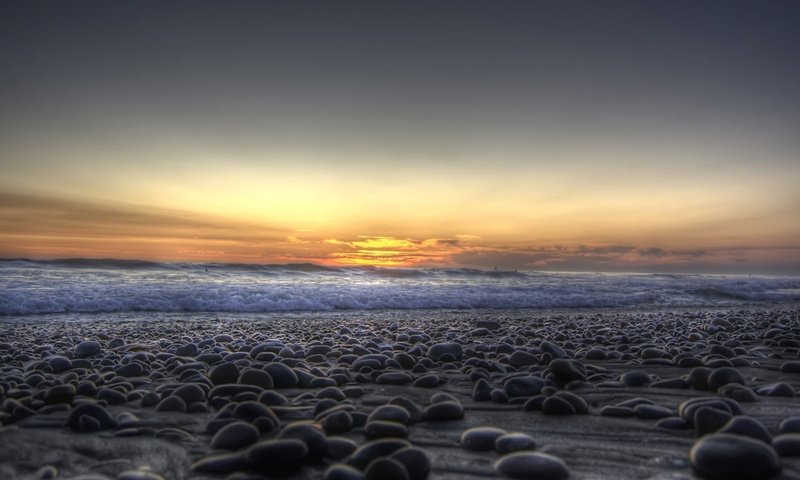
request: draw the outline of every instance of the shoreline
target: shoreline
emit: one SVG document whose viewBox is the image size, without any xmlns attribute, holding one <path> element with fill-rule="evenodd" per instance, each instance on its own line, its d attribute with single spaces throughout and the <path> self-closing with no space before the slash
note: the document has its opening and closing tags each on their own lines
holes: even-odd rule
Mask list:
<svg viewBox="0 0 800 480">
<path fill-rule="evenodd" d="M 181 312 L 146 321 L 124 320 L 0 322 L 0 399 L 0 473 L 8 478 L 48 478 L 42 469 L 53 468 L 65 479 L 264 479 L 279 473 L 289 479 L 390 478 L 384 470 L 415 479 L 515 478 L 535 474 L 550 478 L 593 479 L 665 479 L 719 478 L 719 465 L 689 456 L 693 447 L 724 455 L 725 448 L 713 444 L 733 420 L 748 423 L 750 430 L 735 432 L 733 441 L 748 442 L 760 424 L 770 437 L 761 445 L 769 454 L 780 451 L 777 468 L 768 457 L 745 458 L 759 470 L 747 478 L 798 478 L 800 450 L 784 423 L 800 411 L 800 361 L 800 305 L 651 309 L 441 311 L 429 316 L 425 310 L 293 315 L 277 312 L 258 318 L 180 318 Z M 475 427 L 491 427 L 509 433 L 512 446 L 533 442 L 515 453 L 495 445 L 495 430 Z M 686 414 L 686 401 L 705 401 L 701 416 Z M 388 450 L 368 456 L 363 449 L 378 442 Z M 219 432 L 229 425 L 240 431 L 220 440 Z M 273 463 L 262 463 L 277 448 L 282 452 Z M 297 449 L 297 459 L 290 461 L 286 449 Z M 431 471 L 414 470 L 429 461 Z M 98 406 L 82 416 L 74 412 Z M 711 435 L 712 440 L 702 444 L 702 434 Z"/>
<path fill-rule="evenodd" d="M 410 317 L 426 316 L 450 319 L 466 315 L 501 316 L 529 316 L 533 318 L 546 315 L 629 314 L 664 312 L 679 314 L 686 313 L 747 310 L 754 311 L 793 309 L 800 309 L 800 302 L 776 302 L 757 301 L 731 305 L 604 306 L 596 307 L 517 307 L 499 308 L 495 307 L 475 308 L 407 308 L 308 310 L 294 310 L 253 312 L 231 311 L 169 311 L 61 312 L 26 314 L 0 314 L 0 324 L 6 323 L 13 324 L 37 323 L 57 321 L 62 322 L 89 323 L 109 321 L 258 321 L 276 318 L 289 318 L 302 321 L 338 317 L 356 318 L 371 317 L 414 320 Z"/>
</svg>

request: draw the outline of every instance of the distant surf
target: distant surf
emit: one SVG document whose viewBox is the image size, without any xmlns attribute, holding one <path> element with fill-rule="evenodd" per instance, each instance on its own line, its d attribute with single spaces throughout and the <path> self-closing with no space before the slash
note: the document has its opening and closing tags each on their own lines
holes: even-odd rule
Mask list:
<svg viewBox="0 0 800 480">
<path fill-rule="evenodd" d="M 491 309 L 554 308 L 697 307 L 800 302 L 800 277 L 712 275 L 524 272 L 450 268 L 395 269 L 371 267 L 330 267 L 307 263 L 278 265 L 161 263 L 133 260 L 99 259 L 72 259 L 41 261 L 15 259 L 0 261 L 0 315 L 19 316 L 58 313 L 167 312 L 270 312 L 405 309 Z"/>
</svg>

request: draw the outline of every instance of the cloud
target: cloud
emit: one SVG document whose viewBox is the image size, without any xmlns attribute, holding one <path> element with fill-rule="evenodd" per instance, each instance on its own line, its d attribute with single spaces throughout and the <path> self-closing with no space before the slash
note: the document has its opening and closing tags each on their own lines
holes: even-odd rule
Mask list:
<svg viewBox="0 0 800 480">
<path fill-rule="evenodd" d="M 628 253 L 635 250 L 637 248 L 633 246 L 615 245 L 610 245 L 606 246 L 594 246 L 590 247 L 584 246 L 580 246 L 578 250 L 579 253 L 596 254 L 623 254 Z"/>
<path fill-rule="evenodd" d="M 717 247 L 677 248 L 655 245 L 598 244 L 574 244 L 530 245 L 495 242 L 473 235 L 458 235 L 426 238 L 377 235 L 331 236 L 334 232 L 304 232 L 206 215 L 201 212 L 154 208 L 137 205 L 20 194 L 0 191 L 0 256 L 41 258 L 90 257 L 271 263 L 310 262 L 331 265 L 457 267 L 576 271 L 708 272 L 800 272 L 800 245 L 748 245 Z"/>
<path fill-rule="evenodd" d="M 442 266 L 451 263 L 450 256 L 459 250 L 460 241 L 456 239 L 448 239 L 432 238 L 428 239 L 400 238 L 385 236 L 361 236 L 355 239 L 325 239 L 322 243 L 339 247 L 341 249 L 328 254 L 328 258 L 339 264 L 350 264 L 359 265 L 364 264 L 386 266 L 407 266 L 411 265 Z"/>
<path fill-rule="evenodd" d="M 452 255 L 452 259 L 456 264 L 474 267 L 491 268 L 515 269 L 535 267 L 537 263 L 555 258 L 555 254 L 545 253 L 533 253 L 518 251 L 496 251 L 472 251 L 460 252 Z"/>
<path fill-rule="evenodd" d="M 565 245 L 513 247 L 498 245 L 470 245 L 453 254 L 450 259 L 455 264 L 480 268 L 529 269 L 564 271 L 652 272 L 731 272 L 742 271 L 743 265 L 766 272 L 794 272 L 798 270 L 798 248 L 784 246 L 773 250 L 768 247 L 742 250 L 760 254 L 762 261 L 754 262 L 751 256 L 744 256 L 729 248 L 711 249 L 671 249 L 655 246 L 642 247 L 622 245 L 588 245 L 569 246 Z"/>
<path fill-rule="evenodd" d="M 460 243 L 459 239 L 432 239 L 433 242 L 437 245 L 445 245 L 454 247 L 458 245 Z"/>
<path fill-rule="evenodd" d="M 164 209 L 129 204 L 69 199 L 12 193 L 0 192 L 0 222 L 4 223 L 4 234 L 37 235 L 92 236 L 123 235 L 133 237 L 145 237 L 189 234 L 215 240 L 270 239 L 286 238 L 282 230 L 262 225 L 256 225 L 187 211 Z"/>
<path fill-rule="evenodd" d="M 128 204 L 42 196 L 0 191 L 0 222 L 3 226 L 0 236 L 0 256 L 62 257 L 67 256 L 112 256 L 116 258 L 154 258 L 165 259 L 208 258 L 217 255 L 226 260 L 251 260 L 259 258 L 261 246 L 265 244 L 288 243 L 286 231 L 263 225 L 259 225 L 187 211 L 164 209 Z"/>
<path fill-rule="evenodd" d="M 651 247 L 649 248 L 644 248 L 638 250 L 639 255 L 646 257 L 653 257 L 660 258 L 665 255 L 665 250 L 661 248 L 655 247 Z"/>
</svg>

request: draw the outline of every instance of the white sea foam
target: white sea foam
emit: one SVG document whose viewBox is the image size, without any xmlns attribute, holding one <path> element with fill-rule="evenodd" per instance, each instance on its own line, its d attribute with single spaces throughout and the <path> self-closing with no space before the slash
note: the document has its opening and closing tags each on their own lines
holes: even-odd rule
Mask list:
<svg viewBox="0 0 800 480">
<path fill-rule="evenodd" d="M 168 264 L 132 261 L 75 259 L 45 262 L 18 260 L 0 262 L 0 315 L 17 315 L 74 312 L 249 312 L 399 309 L 550 308 L 682 306 L 716 306 L 768 302 L 800 302 L 800 277 L 682 275 L 538 273 L 483 271 L 468 269 L 424 269 L 330 268 L 307 264 L 284 265 Z"/>
</svg>

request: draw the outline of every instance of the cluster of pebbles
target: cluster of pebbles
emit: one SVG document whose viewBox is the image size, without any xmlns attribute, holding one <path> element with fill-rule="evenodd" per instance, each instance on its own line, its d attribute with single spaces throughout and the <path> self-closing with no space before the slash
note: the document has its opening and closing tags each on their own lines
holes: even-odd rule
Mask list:
<svg viewBox="0 0 800 480">
<path fill-rule="evenodd" d="M 328 480 L 510 477 L 549 480 L 572 478 L 735 479 L 797 478 L 800 473 L 800 309 L 785 307 L 775 309 L 642 312 L 546 313 L 484 317 L 465 312 L 445 318 L 362 319 L 183 321 L 44 323 L 5 323 L 0 330 L 0 477 L 8 478 L 108 480 L 313 478 Z"/>
</svg>

